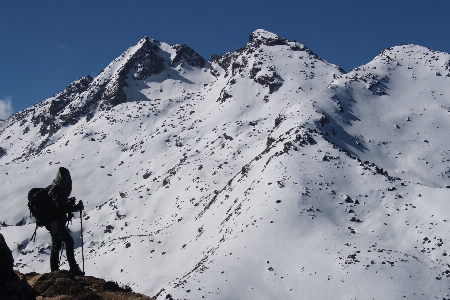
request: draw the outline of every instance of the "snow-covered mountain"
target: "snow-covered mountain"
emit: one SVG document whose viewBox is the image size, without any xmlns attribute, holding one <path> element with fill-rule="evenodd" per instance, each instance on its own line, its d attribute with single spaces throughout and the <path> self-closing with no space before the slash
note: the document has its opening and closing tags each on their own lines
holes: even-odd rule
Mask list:
<svg viewBox="0 0 450 300">
<path fill-rule="evenodd" d="M 383 51 L 369 63 L 346 74 L 341 68 L 322 59 L 305 46 L 263 30 L 255 30 L 244 47 L 222 55 L 214 55 L 207 61 L 186 45 L 170 45 L 145 37 L 118 57 L 94 78 L 88 76 L 72 83 L 63 92 L 14 115 L 0 125 L 0 208 L 0 229 L 12 249 L 17 268 L 22 272 L 49 270 L 50 236 L 45 229 L 38 229 L 36 241 L 30 241 L 35 225 L 28 212 L 26 196 L 29 188 L 48 186 L 60 165 L 70 168 L 74 184 L 73 196 L 85 202 L 86 212 L 83 218 L 86 273 L 129 285 L 136 291 L 161 298 L 214 299 L 346 299 L 449 298 L 448 281 L 450 276 L 448 204 L 450 181 L 450 55 L 414 45 L 397 46 Z M 77 260 L 82 261 L 79 218 L 70 225 L 75 241 Z"/>
</svg>

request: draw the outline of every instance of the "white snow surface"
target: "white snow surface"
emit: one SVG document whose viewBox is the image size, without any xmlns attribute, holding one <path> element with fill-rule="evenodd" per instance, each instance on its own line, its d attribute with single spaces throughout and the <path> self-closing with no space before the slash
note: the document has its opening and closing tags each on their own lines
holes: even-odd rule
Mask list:
<svg viewBox="0 0 450 300">
<path fill-rule="evenodd" d="M 164 299 L 169 294 L 175 299 L 412 299 L 449 298 L 450 248 L 448 215 L 450 194 L 450 55 L 412 44 L 386 49 L 370 62 L 346 74 L 338 67 L 325 61 L 296 41 L 268 45 L 267 41 L 281 39 L 273 33 L 258 29 L 247 46 L 222 56 L 230 62 L 210 61 L 203 68 L 167 65 L 167 72 L 134 81 L 131 69 L 125 90 L 128 100 L 108 110 L 97 111 L 89 121 L 84 118 L 43 137 L 32 120 L 38 115 L 48 115 L 48 107 L 57 96 L 48 99 L 0 124 L 0 229 L 13 253 L 16 268 L 23 272 L 49 272 L 50 234 L 43 228 L 38 228 L 35 242 L 30 240 L 35 228 L 35 220 L 28 215 L 27 194 L 31 188 L 49 186 L 60 166 L 68 167 L 73 177 L 73 196 L 84 201 L 83 228 L 85 270 L 87 274 L 128 285 L 138 292 Z M 140 41 L 108 66 L 91 84 L 109 80 L 139 46 Z M 80 218 L 78 214 L 69 226 L 75 241 L 76 257 L 81 266 Z M 168 61 L 173 58 L 173 47 L 160 42 Z M 75 99 L 63 113 L 82 103 Z M 259 37 L 264 43 L 254 44 Z"/>
</svg>

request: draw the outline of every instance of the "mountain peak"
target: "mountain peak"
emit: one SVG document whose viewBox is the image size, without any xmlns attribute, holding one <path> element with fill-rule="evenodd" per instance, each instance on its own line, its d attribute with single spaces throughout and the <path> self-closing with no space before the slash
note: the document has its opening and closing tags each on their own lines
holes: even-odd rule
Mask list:
<svg viewBox="0 0 450 300">
<path fill-rule="evenodd" d="M 253 31 L 250 36 L 250 41 L 258 39 L 264 40 L 271 39 L 279 39 L 278 35 L 276 35 L 276 34 L 263 29 L 258 29 L 254 31 Z"/>
<path fill-rule="evenodd" d="M 158 50 L 156 49 L 161 47 L 161 42 L 155 39 L 152 39 L 147 36 L 143 36 L 135 45 L 135 46 L 139 46 L 139 48 L 143 47 L 147 47 L 149 49 Z"/>
<path fill-rule="evenodd" d="M 445 74 L 446 76 L 450 76 L 449 67 L 450 63 L 449 62 L 448 53 L 442 52 L 418 45 L 414 44 L 403 44 L 401 45 L 388 48 L 381 51 L 369 64 L 375 64 L 379 63 L 388 64 L 394 64 L 397 66 L 407 65 L 410 70 L 415 69 L 418 71 L 422 72 L 426 69 L 419 69 L 423 66 L 427 66 L 426 70 L 429 70 L 437 74 Z"/>
<path fill-rule="evenodd" d="M 302 51 L 307 51 L 312 55 L 316 55 L 312 51 L 300 43 L 295 40 L 288 40 L 277 35 L 276 34 L 263 29 L 257 29 L 251 33 L 247 46 L 252 48 L 256 48 L 262 45 L 269 46 L 274 46 L 278 45 L 290 47 L 292 50 L 297 51 L 301 50 Z"/>
<path fill-rule="evenodd" d="M 263 44 L 268 46 L 277 45 L 281 45 L 286 43 L 286 39 L 281 38 L 277 35 L 271 32 L 267 31 L 263 29 L 258 29 L 254 31 L 253 31 L 249 38 L 249 43 L 258 45 Z"/>
</svg>

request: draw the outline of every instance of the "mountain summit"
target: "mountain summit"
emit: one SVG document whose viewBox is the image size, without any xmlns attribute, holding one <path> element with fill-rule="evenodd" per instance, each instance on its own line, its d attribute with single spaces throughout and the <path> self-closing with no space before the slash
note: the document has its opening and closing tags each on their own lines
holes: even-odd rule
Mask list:
<svg viewBox="0 0 450 300">
<path fill-rule="evenodd" d="M 251 33 L 248 43 L 228 53 L 214 55 L 207 61 L 186 45 L 171 45 L 145 37 L 125 51 L 94 78 L 86 77 L 73 82 L 62 92 L 14 115 L 0 125 L 0 188 L 3 192 L 0 214 L 1 232 L 12 246 L 15 268 L 22 272 L 48 273 L 51 239 L 45 229 L 38 229 L 35 243 L 29 240 L 36 226 L 25 205 L 28 189 L 47 186 L 59 166 L 69 168 L 73 181 L 73 195 L 85 203 L 86 210 L 83 216 L 84 250 L 87 275 L 118 282 L 148 296 L 157 298 L 228 299 L 232 298 L 295 299 L 367 298 L 450 298 L 447 281 L 450 274 L 448 202 L 450 195 L 450 140 L 446 138 L 450 129 L 450 54 L 414 45 L 401 45 L 384 50 L 370 62 L 347 73 L 338 66 L 326 61 L 302 44 L 260 29 Z M 80 215 L 69 226 L 75 241 L 76 256 L 81 256 Z"/>
<path fill-rule="evenodd" d="M 289 45 L 289 43 L 295 43 L 295 41 L 289 42 L 285 39 L 280 37 L 273 33 L 262 29 L 257 29 L 259 30 L 256 30 L 250 35 L 248 43 L 255 47 L 257 47 L 262 44 L 267 46 L 284 45 Z"/>
</svg>

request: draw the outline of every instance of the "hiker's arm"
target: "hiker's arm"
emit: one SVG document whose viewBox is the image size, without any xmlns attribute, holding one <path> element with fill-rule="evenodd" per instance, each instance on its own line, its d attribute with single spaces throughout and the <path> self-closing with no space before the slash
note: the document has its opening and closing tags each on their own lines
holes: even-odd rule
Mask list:
<svg viewBox="0 0 450 300">
<path fill-rule="evenodd" d="M 79 200 L 78 204 L 76 205 L 77 211 L 80 210 L 78 211 L 84 210 L 84 205 L 82 201 L 83 200 Z"/>
<path fill-rule="evenodd" d="M 83 202 L 80 200 L 75 206 L 75 201 L 76 199 L 74 197 L 68 200 L 72 200 L 71 207 L 71 212 L 74 212 L 83 210 L 84 208 Z"/>
</svg>

